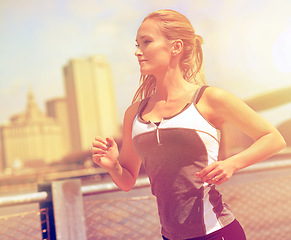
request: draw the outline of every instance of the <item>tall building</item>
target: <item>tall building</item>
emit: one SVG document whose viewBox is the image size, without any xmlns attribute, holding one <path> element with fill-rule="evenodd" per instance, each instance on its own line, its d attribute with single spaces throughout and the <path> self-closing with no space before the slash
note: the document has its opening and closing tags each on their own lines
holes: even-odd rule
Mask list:
<svg viewBox="0 0 291 240">
<path fill-rule="evenodd" d="M 51 100 L 46 101 L 46 105 L 47 113 L 48 117 L 54 118 L 62 127 L 63 138 L 64 140 L 62 145 L 64 150 L 65 155 L 70 153 L 72 149 L 71 148 L 70 132 L 69 125 L 68 114 L 67 99 L 63 97 L 58 97 L 60 98 L 49 99 Z"/>
<path fill-rule="evenodd" d="M 40 163 L 49 163 L 60 160 L 64 155 L 62 126 L 55 119 L 45 116 L 38 106 L 31 91 L 29 92 L 25 111 L 23 113 L 17 114 L 11 117 L 9 122 L 0 126 L 0 131 L 2 154 L 2 159 L 4 163 L 3 168 L 11 168 L 29 165 L 34 166 Z"/>
<path fill-rule="evenodd" d="M 120 136 L 117 115 L 117 110 L 114 90 L 110 67 L 105 56 L 98 55 L 83 59 L 71 59 L 64 68 L 64 77 L 67 100 L 72 146 L 73 151 L 77 151 L 89 149 L 91 146 L 92 140 L 97 136 L 107 137 L 110 136 L 115 137 Z"/>
</svg>

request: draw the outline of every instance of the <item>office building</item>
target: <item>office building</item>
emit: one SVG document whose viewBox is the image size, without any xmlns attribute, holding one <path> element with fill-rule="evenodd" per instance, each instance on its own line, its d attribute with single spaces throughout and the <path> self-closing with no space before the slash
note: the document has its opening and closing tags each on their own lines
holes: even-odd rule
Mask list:
<svg viewBox="0 0 291 240">
<path fill-rule="evenodd" d="M 106 136 L 118 137 L 120 133 L 118 122 L 115 94 L 110 67 L 105 56 L 99 55 L 83 59 L 71 59 L 64 68 L 64 78 L 66 95 L 67 99 L 71 138 L 73 151 L 80 151 L 89 149 L 94 138 L 97 136 L 108 137 Z"/>
</svg>

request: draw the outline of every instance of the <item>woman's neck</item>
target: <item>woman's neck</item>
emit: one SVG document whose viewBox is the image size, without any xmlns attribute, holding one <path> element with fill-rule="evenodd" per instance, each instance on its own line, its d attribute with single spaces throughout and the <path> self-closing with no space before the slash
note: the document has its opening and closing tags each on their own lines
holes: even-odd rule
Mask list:
<svg viewBox="0 0 291 240">
<path fill-rule="evenodd" d="M 156 101 L 163 101 L 168 102 L 178 100 L 176 99 L 181 98 L 190 92 L 193 92 L 197 87 L 195 84 L 185 81 L 180 70 L 176 70 L 176 71 L 172 69 L 172 70 L 168 71 L 162 76 L 156 77 L 156 84 L 157 84 L 155 97 Z"/>
</svg>

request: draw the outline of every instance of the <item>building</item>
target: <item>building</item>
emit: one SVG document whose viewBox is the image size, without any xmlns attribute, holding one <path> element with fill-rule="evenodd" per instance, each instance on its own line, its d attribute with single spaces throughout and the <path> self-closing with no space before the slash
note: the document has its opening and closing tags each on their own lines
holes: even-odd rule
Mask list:
<svg viewBox="0 0 291 240">
<path fill-rule="evenodd" d="M 3 168 L 18 168 L 24 166 L 29 166 L 34 167 L 40 164 L 48 164 L 59 160 L 64 156 L 63 141 L 63 132 L 62 125 L 52 118 L 47 117 L 40 109 L 35 101 L 33 93 L 29 92 L 25 111 L 23 113 L 17 114 L 11 117 L 9 122 L 0 127 Z"/>
<path fill-rule="evenodd" d="M 67 99 L 71 138 L 72 142 L 71 142 L 73 151 L 77 151 L 88 150 L 91 146 L 93 139 L 97 136 L 108 137 L 106 136 L 118 137 L 120 133 L 118 122 L 117 111 L 114 88 L 111 74 L 111 70 L 105 56 L 99 55 L 83 59 L 71 59 L 64 68 L 64 76 L 65 88 Z"/>
<path fill-rule="evenodd" d="M 54 118 L 62 127 L 63 138 L 64 140 L 62 145 L 65 153 L 66 155 L 70 153 L 72 150 L 71 146 L 70 133 L 69 125 L 68 112 L 67 99 L 63 97 L 58 97 L 60 98 L 56 98 L 46 101 L 46 108 L 48 117 Z"/>
</svg>

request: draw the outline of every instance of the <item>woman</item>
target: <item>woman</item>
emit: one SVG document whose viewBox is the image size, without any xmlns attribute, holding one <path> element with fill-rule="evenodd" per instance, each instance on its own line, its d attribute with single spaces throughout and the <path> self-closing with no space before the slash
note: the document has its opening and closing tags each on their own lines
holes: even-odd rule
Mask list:
<svg viewBox="0 0 291 240">
<path fill-rule="evenodd" d="M 93 161 L 108 170 L 113 180 L 119 188 L 128 191 L 133 187 L 137 178 L 142 162 L 150 179 L 152 192 L 156 196 L 162 230 L 163 239 L 179 239 L 236 240 L 245 239 L 244 233 L 240 225 L 226 205 L 221 200 L 221 196 L 214 186 L 223 183 L 230 179 L 234 172 L 265 159 L 285 148 L 285 143 L 279 132 L 269 123 L 236 97 L 220 89 L 207 86 L 204 81 L 201 68 L 203 57 L 201 48 L 202 38 L 196 34 L 189 20 L 183 15 L 172 10 L 161 10 L 149 14 L 144 20 L 138 30 L 136 39 L 137 43 L 136 55 L 140 66 L 141 78 L 141 85 L 134 97 L 133 103 L 127 110 L 124 117 L 123 132 L 123 144 L 120 155 L 114 139 L 97 137 L 93 143 L 92 152 Z M 226 159 L 218 161 L 219 141 L 219 133 L 224 123 L 231 123 L 255 140 L 254 144 L 242 152 Z"/>
</svg>

